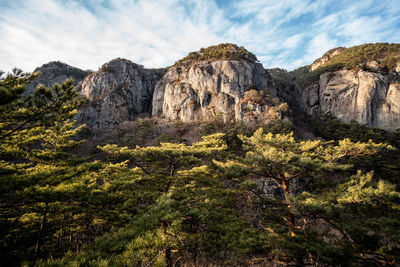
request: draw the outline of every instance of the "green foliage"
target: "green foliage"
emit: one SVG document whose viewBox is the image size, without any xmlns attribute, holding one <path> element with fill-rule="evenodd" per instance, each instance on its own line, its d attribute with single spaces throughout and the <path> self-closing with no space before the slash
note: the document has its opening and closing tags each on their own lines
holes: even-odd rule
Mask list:
<svg viewBox="0 0 400 267">
<path fill-rule="evenodd" d="M 395 186 L 383 180 L 376 181 L 373 177 L 373 173 L 364 173 L 359 171 L 354 175 L 342 182 L 338 183 L 321 194 L 313 194 L 304 192 L 296 198 L 294 206 L 297 211 L 304 216 L 310 217 L 317 221 L 320 229 L 329 228 L 324 233 L 318 232 L 330 236 L 331 239 L 337 239 L 341 240 L 341 246 L 346 247 L 352 258 L 351 262 L 366 265 L 388 265 L 392 264 L 398 260 L 400 234 L 398 229 L 399 203 L 400 197 L 399 193 L 395 190 Z"/>
<path fill-rule="evenodd" d="M 340 122 L 338 119 L 329 116 L 324 118 L 315 118 L 310 120 L 313 131 L 316 135 L 325 139 L 330 139 L 337 140 L 345 138 L 349 138 L 354 141 L 365 142 L 372 139 L 375 142 L 388 143 L 397 149 L 393 151 L 379 153 L 373 156 L 368 156 L 352 160 L 352 164 L 354 164 L 356 169 L 361 169 L 369 171 L 374 171 L 376 176 L 389 181 L 398 185 L 400 184 L 400 131 L 388 132 L 384 130 L 361 125 L 356 122 L 352 122 L 348 124 Z"/>
<path fill-rule="evenodd" d="M 109 66 L 109 63 L 104 63 L 99 69 L 99 71 L 107 73 L 111 73 L 115 72 L 115 69 L 113 67 Z"/>
<path fill-rule="evenodd" d="M 316 70 L 303 73 L 297 76 L 296 77 L 296 83 L 301 87 L 299 88 L 304 88 L 310 85 L 319 81 L 319 76 L 327 72 L 334 72 L 343 69 L 346 65 L 342 63 L 335 63 L 337 64 L 333 64 L 325 65 L 316 69 Z"/>
<path fill-rule="evenodd" d="M 280 92 L 290 92 L 294 91 L 294 84 L 296 77 L 296 75 L 292 72 L 288 72 L 287 70 L 278 68 L 273 68 L 271 69 L 267 69 L 268 72 L 271 76 L 275 86 L 277 87 L 277 91 Z"/>
<path fill-rule="evenodd" d="M 336 118 L 332 116 L 325 116 L 327 117 L 313 118 L 307 118 L 311 123 L 312 129 L 315 134 L 325 139 L 331 139 L 336 140 L 344 138 L 349 138 L 352 140 L 358 141 L 365 142 L 371 139 L 376 142 L 383 142 L 388 143 L 400 149 L 400 132 L 388 132 L 384 130 L 376 128 L 369 127 L 358 123 L 354 121 L 347 124 L 341 122 Z"/>
<path fill-rule="evenodd" d="M 31 260 L 48 256 L 51 251 L 54 255 L 62 253 L 69 244 L 79 244 L 84 236 L 93 229 L 80 227 L 89 217 L 85 211 L 91 207 L 91 188 L 88 183 L 90 179 L 90 173 L 100 167 L 98 163 L 86 164 L 67 152 L 80 144 L 72 138 L 85 126 L 76 127 L 71 119 L 82 102 L 74 88 L 73 80 L 67 80 L 62 85 L 55 84 L 51 89 L 39 85 L 33 94 L 22 97 L 28 83 L 37 76 L 24 73 L 20 71 L 15 71 L 0 80 L 0 86 L 4 94 L 4 99 L 0 107 L 0 186 L 1 190 L 0 194 L 1 228 L 0 246 L 4 263 L 15 265 L 24 260 Z M 71 240 L 74 235 L 78 235 L 77 239 Z M 53 251 L 57 246 L 57 252 Z"/>
<path fill-rule="evenodd" d="M 332 57 L 324 66 L 342 64 L 347 68 L 352 69 L 360 69 L 366 62 L 371 61 L 377 61 L 381 68 L 387 67 L 389 70 L 395 68 L 397 63 L 400 62 L 400 44 L 378 43 L 371 43 L 352 47 L 344 50 L 340 53 Z"/>
<path fill-rule="evenodd" d="M 255 55 L 248 51 L 243 47 L 238 47 L 237 45 L 228 43 L 223 43 L 218 45 L 205 48 L 201 48 L 199 51 L 190 53 L 185 57 L 175 63 L 175 67 L 181 65 L 185 62 L 190 62 L 204 60 L 214 61 L 217 60 L 244 60 L 254 62 L 258 61 Z"/>
<path fill-rule="evenodd" d="M 347 240 L 339 245 L 329 241 L 331 228 L 325 232 L 318 232 L 318 227 L 308 227 L 308 221 L 312 220 L 338 209 L 323 198 L 329 191 L 328 183 L 320 182 L 327 179 L 330 173 L 337 173 L 351 168 L 347 158 L 375 154 L 380 150 L 392 149 L 389 145 L 373 143 L 371 140 L 367 143 L 352 142 L 348 139 L 341 140 L 336 143 L 310 140 L 303 141 L 297 140 L 293 137 L 293 133 L 287 134 L 264 134 L 261 128 L 249 137 L 239 135 L 244 144 L 244 149 L 248 151 L 245 156 L 226 162 L 214 161 L 225 178 L 236 182 L 248 192 L 250 200 L 248 204 L 254 212 L 255 207 L 264 207 L 251 217 L 258 218 L 255 223 L 262 226 L 271 233 L 267 240 L 275 249 L 269 252 L 270 257 L 274 257 L 279 262 L 302 264 L 315 262 L 317 258 L 321 263 L 330 264 L 340 257 L 347 249 Z M 383 198 L 385 194 L 391 199 L 397 198 L 400 194 L 395 191 L 395 187 L 385 182 L 379 182 L 377 187 L 370 187 L 371 179 L 371 173 L 364 178 L 360 178 L 357 182 L 339 183 L 338 188 L 342 188 L 342 194 L 337 199 L 337 206 L 350 198 L 366 204 L 375 201 L 379 198 Z M 354 254 L 368 251 L 360 239 L 359 250 L 353 250 L 347 258 Z M 308 198 L 302 201 L 302 196 L 310 196 L 309 190 L 321 193 L 312 201 Z M 252 181 L 262 184 L 262 190 L 253 186 Z M 265 189 L 265 184 L 271 185 L 278 190 Z M 352 221 L 343 221 L 343 228 Z M 391 260 L 392 252 L 386 258 Z M 342 257 L 341 262 L 346 262 Z"/>
<path fill-rule="evenodd" d="M 117 164 L 111 164 L 101 173 L 107 173 L 107 186 L 119 191 L 124 190 L 130 190 L 131 194 L 122 194 L 129 202 L 130 211 L 129 215 L 131 219 L 128 224 L 114 233 L 108 233 L 97 239 L 80 254 L 67 257 L 64 262 L 78 262 L 82 264 L 89 264 L 94 261 L 102 262 L 107 260 L 109 264 L 118 265 L 158 265 L 163 266 L 193 261 L 198 262 L 207 259 L 204 263 L 215 262 L 222 262 L 218 255 L 223 252 L 239 253 L 243 250 L 249 250 L 245 238 L 251 238 L 242 231 L 249 231 L 249 224 L 238 216 L 235 203 L 235 190 L 226 189 L 224 183 L 208 165 L 201 165 L 210 156 L 226 149 L 222 134 L 215 134 L 210 136 L 205 136 L 202 141 L 190 145 L 163 143 L 157 147 L 137 147 L 133 150 L 126 147 L 121 148 L 115 145 L 108 145 L 100 148 L 120 160 L 127 159 L 128 161 Z M 48 261 L 48 264 L 61 264 L 62 261 Z M 126 166 L 133 166 L 132 170 Z"/>
<path fill-rule="evenodd" d="M 150 133 L 153 125 L 153 121 L 150 119 L 140 119 L 140 117 L 137 121 L 138 125 L 137 128 L 136 137 L 140 140 L 138 141 L 144 142 L 145 139 L 149 137 L 148 136 Z"/>
<path fill-rule="evenodd" d="M 154 145 L 158 146 L 162 144 L 160 143 L 171 143 L 173 140 L 174 138 L 170 135 L 165 133 L 163 134 L 162 134 L 155 139 L 154 144 Z"/>
</svg>

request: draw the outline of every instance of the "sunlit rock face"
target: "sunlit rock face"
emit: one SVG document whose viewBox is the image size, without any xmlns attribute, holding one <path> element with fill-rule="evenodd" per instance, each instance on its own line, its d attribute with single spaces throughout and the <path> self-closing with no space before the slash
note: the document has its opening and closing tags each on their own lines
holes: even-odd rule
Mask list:
<svg viewBox="0 0 400 267">
<path fill-rule="evenodd" d="M 309 86 L 302 91 L 299 100 L 300 107 L 309 115 L 329 114 L 333 115 L 343 122 L 357 121 L 358 123 L 391 131 L 393 131 L 400 127 L 400 77 L 397 73 L 385 75 L 377 73 L 365 71 L 340 70 L 340 71 L 325 73 L 320 76 L 319 83 Z"/>
<path fill-rule="evenodd" d="M 249 90 L 260 92 L 265 92 L 271 97 L 276 97 L 276 90 L 269 75 L 260 63 L 243 60 L 221 60 L 211 61 L 203 60 L 171 67 L 165 75 L 157 82 L 154 93 L 152 111 L 153 116 L 161 116 L 171 120 L 181 120 L 184 122 L 190 122 L 208 120 L 212 119 L 216 116 L 221 116 L 225 122 L 231 122 L 235 121 L 250 122 L 256 120 L 263 120 L 262 115 L 268 109 L 268 105 L 259 101 L 245 100 L 244 97 Z"/>
</svg>

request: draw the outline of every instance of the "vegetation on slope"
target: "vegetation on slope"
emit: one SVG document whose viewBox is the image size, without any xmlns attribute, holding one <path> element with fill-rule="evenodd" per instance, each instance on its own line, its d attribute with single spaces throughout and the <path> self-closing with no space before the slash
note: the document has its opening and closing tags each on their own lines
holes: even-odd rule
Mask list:
<svg viewBox="0 0 400 267">
<path fill-rule="evenodd" d="M 175 136 L 162 136 L 148 146 L 155 122 L 146 119 L 138 121 L 133 136 L 118 131 L 118 137 L 97 147 L 102 155 L 101 160 L 79 158 L 70 150 L 78 145 L 77 136 L 83 127 L 76 127 L 73 118 L 81 102 L 71 80 L 51 88 L 41 86 L 26 98 L 22 97 L 26 87 L 36 76 L 17 72 L 0 78 L 0 230 L 0 251 L 4 265 L 69 266 L 204 266 L 208 265 L 251 266 L 280 264 L 285 265 L 344 265 L 385 266 L 400 261 L 400 193 L 396 191 L 399 181 L 394 179 L 396 170 L 387 156 L 398 144 L 397 136 L 365 128 L 338 124 L 336 120 L 315 125 L 315 132 L 327 140 L 299 140 L 293 133 L 293 125 L 286 121 L 277 120 L 256 130 L 240 125 L 223 125 L 218 119 L 204 124 L 202 141 L 182 143 L 186 126 L 180 122 L 174 122 Z M 383 159 L 382 165 L 372 164 L 374 159 Z M 251 95 L 257 101 L 266 101 L 257 95 Z M 81 136 L 91 136 L 89 130 Z M 287 74 L 278 70 L 276 75 Z"/>
<path fill-rule="evenodd" d="M 333 72 L 345 68 L 353 70 L 359 70 L 378 71 L 370 69 L 367 65 L 368 62 L 375 61 L 379 64 L 380 70 L 381 72 L 386 73 L 390 70 L 394 69 L 400 61 L 400 44 L 378 43 L 373 44 L 365 44 L 345 49 L 340 53 L 332 57 L 323 65 L 313 71 L 307 66 L 302 67 L 289 73 L 291 81 L 295 75 L 295 81 L 300 88 L 308 87 L 307 86 L 318 81 L 321 74 L 328 72 Z M 328 51 L 324 54 L 328 54 L 337 48 Z"/>
<path fill-rule="evenodd" d="M 219 60 L 245 60 L 249 61 L 254 62 L 258 61 L 255 55 L 248 51 L 243 46 L 239 47 L 237 45 L 228 43 L 223 43 L 218 45 L 212 46 L 206 48 L 202 48 L 196 52 L 191 52 L 185 57 L 175 63 L 175 65 L 180 65 L 185 62 L 190 62 L 204 60 L 214 61 Z"/>
<path fill-rule="evenodd" d="M 343 64 L 345 68 L 352 69 L 359 69 L 364 67 L 367 62 L 373 61 L 377 61 L 379 65 L 382 69 L 386 68 L 390 70 L 396 67 L 396 65 L 400 60 L 400 44 L 378 43 L 371 43 L 352 47 L 344 50 L 339 54 L 334 56 L 327 62 L 323 66 L 333 65 L 338 64 Z"/>
<path fill-rule="evenodd" d="M 376 176 L 381 177 L 400 186 L 400 131 L 392 132 L 388 132 L 384 130 L 361 125 L 354 121 L 348 124 L 340 122 L 339 120 L 330 116 L 322 118 L 309 118 L 314 134 L 326 140 L 339 140 L 344 138 L 348 138 L 359 141 L 364 142 L 371 140 L 375 142 L 391 144 L 396 149 L 387 153 L 382 153 L 375 155 L 372 157 L 363 157 L 354 162 L 355 168 L 374 171 Z"/>
</svg>

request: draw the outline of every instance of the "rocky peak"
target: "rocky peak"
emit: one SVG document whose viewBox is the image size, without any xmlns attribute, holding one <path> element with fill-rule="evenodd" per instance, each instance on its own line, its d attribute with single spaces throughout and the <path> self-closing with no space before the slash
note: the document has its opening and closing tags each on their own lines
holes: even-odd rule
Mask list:
<svg viewBox="0 0 400 267">
<path fill-rule="evenodd" d="M 32 92 L 37 86 L 37 85 L 42 84 L 46 86 L 51 86 L 55 83 L 63 83 L 66 79 L 70 78 L 74 79 L 77 85 L 88 73 L 88 72 L 75 67 L 69 65 L 59 61 L 53 61 L 48 63 L 42 65 L 42 66 L 35 69 L 34 72 L 40 72 L 39 77 L 28 86 L 26 93 Z"/>
<path fill-rule="evenodd" d="M 355 46 L 342 50 L 333 56 L 334 50 L 326 52 L 325 62 L 319 67 L 313 70 L 293 70 L 288 77 L 295 77 L 292 84 L 295 88 L 289 97 L 289 102 L 294 108 L 298 108 L 309 115 L 315 116 L 332 115 L 345 123 L 356 121 L 361 124 L 391 131 L 400 128 L 400 44 L 377 43 Z M 325 60 L 318 60 L 313 63 L 320 63 Z"/>
<path fill-rule="evenodd" d="M 326 63 L 333 57 L 336 55 L 337 55 L 344 51 L 347 48 L 342 47 L 338 47 L 330 50 L 325 53 L 324 54 L 322 57 L 314 61 L 311 66 L 311 71 L 313 71 L 315 70 Z"/>
<path fill-rule="evenodd" d="M 106 63 L 97 71 L 87 76 L 82 82 L 80 86 L 82 95 L 86 97 L 89 101 L 83 109 L 78 113 L 78 121 L 86 124 L 90 126 L 105 127 L 113 126 L 125 121 L 133 120 L 139 115 L 150 116 L 152 99 L 155 84 L 163 72 L 147 70 L 142 66 L 125 59 L 118 58 Z"/>
<path fill-rule="evenodd" d="M 229 44 L 222 44 L 191 53 L 185 58 L 177 62 L 157 83 L 154 91 L 152 112 L 153 116 L 162 116 L 170 120 L 181 120 L 185 122 L 189 122 L 213 119 L 216 116 L 221 116 L 225 122 L 238 121 L 251 121 L 249 116 L 262 120 L 266 118 L 260 115 L 269 108 L 265 103 L 248 103 L 242 99 L 247 91 L 266 92 L 272 97 L 276 97 L 276 90 L 268 73 L 256 59 L 247 61 L 247 57 L 252 58 L 244 48 L 233 47 Z M 242 51 L 238 54 L 232 54 L 231 51 Z M 220 55 L 224 59 L 219 59 Z"/>
</svg>

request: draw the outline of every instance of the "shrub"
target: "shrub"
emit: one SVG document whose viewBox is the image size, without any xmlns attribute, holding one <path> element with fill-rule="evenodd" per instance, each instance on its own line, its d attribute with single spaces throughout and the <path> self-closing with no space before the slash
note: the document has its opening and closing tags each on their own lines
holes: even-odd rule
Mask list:
<svg viewBox="0 0 400 267">
<path fill-rule="evenodd" d="M 178 61 L 173 65 L 178 66 L 183 64 L 181 63 L 188 62 L 204 60 L 208 60 L 212 61 L 224 59 L 229 60 L 244 60 L 252 62 L 258 62 L 256 56 L 241 46 L 239 48 L 237 45 L 228 43 L 223 43 L 218 45 L 217 45 L 206 48 L 202 48 L 196 52 L 191 52 L 185 57 Z"/>
</svg>

